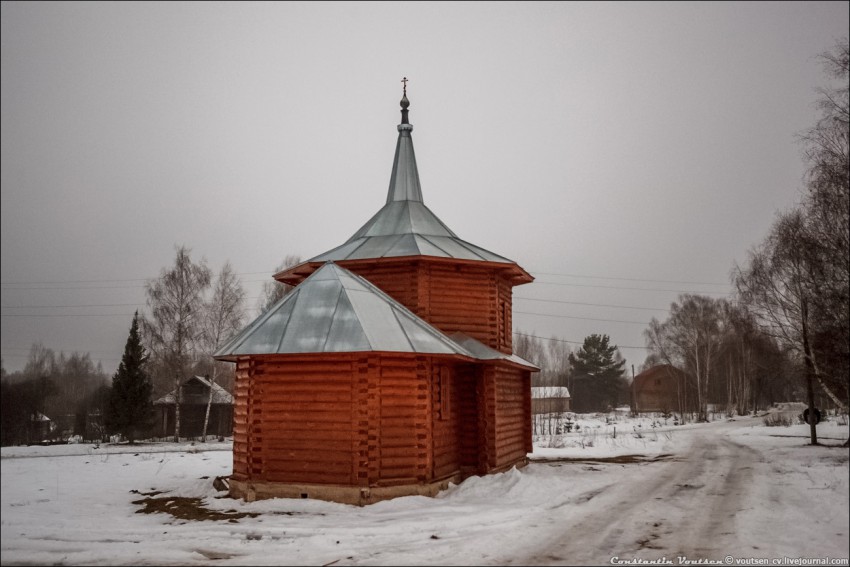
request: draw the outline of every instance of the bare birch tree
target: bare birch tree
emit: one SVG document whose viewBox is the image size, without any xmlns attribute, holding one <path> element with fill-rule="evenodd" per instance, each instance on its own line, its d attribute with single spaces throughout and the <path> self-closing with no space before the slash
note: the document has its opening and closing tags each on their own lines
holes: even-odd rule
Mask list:
<svg viewBox="0 0 850 567">
<path fill-rule="evenodd" d="M 806 179 L 807 193 L 797 209 L 779 216 L 764 242 L 751 252 L 746 266 L 735 268 L 734 278 L 741 300 L 755 315 L 761 328 L 799 356 L 804 363 L 809 415 L 814 414 L 814 383 L 818 384 L 836 405 L 846 409 L 850 398 L 850 149 L 850 103 L 847 79 L 850 72 L 850 56 L 846 37 L 832 51 L 821 55 L 828 74 L 841 82 L 836 86 L 819 89 L 821 117 L 815 125 L 800 136 L 807 168 Z M 817 444 L 816 424 L 814 418 L 810 422 L 811 444 Z"/>
<path fill-rule="evenodd" d="M 173 377 L 175 392 L 175 418 L 174 441 L 179 442 L 181 389 L 185 374 L 191 363 L 201 337 L 204 306 L 203 296 L 211 281 L 211 273 L 204 259 L 198 265 L 192 262 L 189 249 L 181 245 L 177 250 L 174 265 L 169 269 L 163 269 L 159 278 L 146 283 L 147 303 L 151 313 L 144 321 L 145 333 L 149 341 L 149 348 L 160 360 L 167 371 Z"/>
<path fill-rule="evenodd" d="M 817 356 L 813 344 L 813 324 L 811 304 L 818 288 L 813 287 L 811 234 L 807 233 L 803 211 L 797 210 L 782 215 L 778 218 L 765 242 L 750 253 L 748 265 L 744 268 L 735 268 L 735 283 L 742 302 L 751 310 L 763 331 L 772 336 L 801 356 L 806 369 L 807 400 L 811 414 L 814 409 L 813 381 L 817 381 L 837 404 L 842 403 L 823 382 Z M 810 422 L 811 444 L 817 444 L 816 424 L 813 418 Z"/>
<path fill-rule="evenodd" d="M 218 274 L 211 298 L 204 306 L 203 330 L 201 336 L 204 353 L 210 357 L 228 339 L 241 329 L 245 315 L 244 304 L 245 293 L 240 281 L 234 273 L 231 265 L 228 261 Z M 207 432 L 213 396 L 213 390 L 217 382 L 221 363 L 211 360 L 210 391 L 203 426 L 202 441 L 206 441 Z"/>
<path fill-rule="evenodd" d="M 836 397 L 840 398 L 845 409 L 850 405 L 850 91 L 848 83 L 850 76 L 850 49 L 846 36 L 830 51 L 820 55 L 827 77 L 837 81 L 817 90 L 820 96 L 817 103 L 821 116 L 815 125 L 799 136 L 807 169 L 806 182 L 807 191 L 801 206 L 806 220 L 806 229 L 810 236 L 812 285 L 818 290 L 812 297 L 810 305 L 815 326 L 813 349 L 818 356 L 819 378 Z"/>
<path fill-rule="evenodd" d="M 687 294 L 679 295 L 679 302 L 673 302 L 667 319 L 663 323 L 653 318 L 645 335 L 649 350 L 667 363 L 686 371 L 695 380 L 695 392 L 697 397 L 698 419 L 706 420 L 708 416 L 707 408 L 709 388 L 724 338 L 727 323 L 723 314 L 724 300 L 717 300 L 704 296 Z"/>
</svg>

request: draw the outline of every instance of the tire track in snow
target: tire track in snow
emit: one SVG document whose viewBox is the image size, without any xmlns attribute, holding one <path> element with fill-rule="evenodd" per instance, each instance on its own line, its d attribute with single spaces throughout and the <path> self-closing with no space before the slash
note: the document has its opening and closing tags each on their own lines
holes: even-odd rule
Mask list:
<svg viewBox="0 0 850 567">
<path fill-rule="evenodd" d="M 736 535 L 736 515 L 743 509 L 752 481 L 753 464 L 759 457 L 756 451 L 733 442 L 718 434 L 694 435 L 693 445 L 684 457 L 675 461 L 646 463 L 624 468 L 621 482 L 577 496 L 567 505 L 552 511 L 552 525 L 558 526 L 536 552 L 515 563 L 529 565 L 570 564 L 581 565 L 608 564 L 611 557 L 652 560 L 664 557 L 673 561 L 680 556 L 696 559 L 721 559 L 732 550 L 743 548 Z"/>
</svg>

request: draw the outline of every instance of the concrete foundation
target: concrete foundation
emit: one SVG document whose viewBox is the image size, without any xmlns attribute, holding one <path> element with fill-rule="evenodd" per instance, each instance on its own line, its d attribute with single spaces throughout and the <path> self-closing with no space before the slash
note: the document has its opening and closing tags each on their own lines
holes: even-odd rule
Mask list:
<svg viewBox="0 0 850 567">
<path fill-rule="evenodd" d="M 462 476 L 458 474 L 449 478 L 427 484 L 422 484 L 376 487 L 364 487 L 310 484 L 296 484 L 242 481 L 230 479 L 230 497 L 243 499 L 247 502 L 271 498 L 309 498 L 361 506 L 402 496 L 419 495 L 432 497 L 442 490 L 448 489 L 449 483 L 460 483 Z"/>
<path fill-rule="evenodd" d="M 251 502 L 257 500 L 273 498 L 287 498 L 304 499 L 308 498 L 361 506 L 402 496 L 419 495 L 433 497 L 439 492 L 448 488 L 450 483 L 458 484 L 474 474 L 459 472 L 450 477 L 429 483 L 365 487 L 317 484 L 308 484 L 244 481 L 231 478 L 227 479 L 229 486 L 229 496 Z M 526 457 L 518 462 L 508 464 L 491 470 L 487 474 L 494 474 L 509 470 L 515 466 L 519 468 L 525 467 L 529 462 Z"/>
</svg>

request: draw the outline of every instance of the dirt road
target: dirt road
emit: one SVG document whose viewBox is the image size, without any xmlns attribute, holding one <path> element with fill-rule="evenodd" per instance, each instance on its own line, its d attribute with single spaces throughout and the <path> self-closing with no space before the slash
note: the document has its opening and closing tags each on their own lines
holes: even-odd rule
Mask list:
<svg viewBox="0 0 850 567">
<path fill-rule="evenodd" d="M 748 549 L 747 542 L 738 541 L 735 516 L 746 508 L 748 499 L 752 494 L 753 471 L 761 456 L 752 449 L 736 443 L 713 431 L 705 434 L 695 434 L 690 451 L 671 460 L 623 467 L 623 481 L 585 493 L 551 511 L 550 519 L 563 527 L 559 535 L 542 546 L 532 555 L 511 562 L 515 564 L 538 565 L 552 564 L 597 565 L 610 564 L 611 558 L 655 560 L 666 558 L 673 561 L 682 556 L 692 559 L 722 559 L 732 550 Z M 581 506 L 592 502 L 587 513 L 582 513 Z M 641 466 L 639 474 L 631 466 Z M 632 474 L 640 479 L 627 478 Z"/>
</svg>

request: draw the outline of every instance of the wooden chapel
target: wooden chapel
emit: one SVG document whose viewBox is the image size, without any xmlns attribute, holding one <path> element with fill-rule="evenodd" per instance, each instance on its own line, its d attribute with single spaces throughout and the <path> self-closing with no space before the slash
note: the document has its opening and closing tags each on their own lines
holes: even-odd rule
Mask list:
<svg viewBox="0 0 850 567">
<path fill-rule="evenodd" d="M 409 494 L 433 495 L 452 482 L 525 465 L 531 449 L 531 373 L 539 369 L 512 353 L 512 288 L 534 279 L 515 262 L 460 239 L 424 204 L 412 141 L 405 84 L 398 136 L 386 204 L 344 244 L 274 275 L 274 279 L 297 287 L 215 353 L 215 358 L 236 363 L 232 495 L 249 500 L 272 497 L 316 498 L 360 505 Z"/>
</svg>

